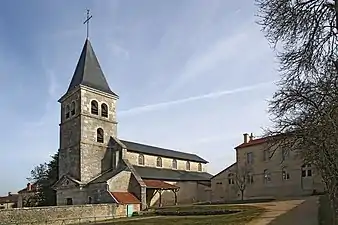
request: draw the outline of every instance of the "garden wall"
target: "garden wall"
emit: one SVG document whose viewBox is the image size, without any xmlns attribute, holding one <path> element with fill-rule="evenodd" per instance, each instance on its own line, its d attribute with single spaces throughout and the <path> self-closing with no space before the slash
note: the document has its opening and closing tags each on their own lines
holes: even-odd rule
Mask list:
<svg viewBox="0 0 338 225">
<path fill-rule="evenodd" d="M 93 204 L 91 205 L 82 205 L 62 206 L 40 207 L 8 209 L 9 210 L 0 210 L 0 225 L 12 225 L 16 224 L 25 225 L 43 225 L 47 224 L 50 225 L 77 224 L 85 222 L 90 222 L 122 217 L 126 216 L 126 205 L 108 204 Z"/>
</svg>

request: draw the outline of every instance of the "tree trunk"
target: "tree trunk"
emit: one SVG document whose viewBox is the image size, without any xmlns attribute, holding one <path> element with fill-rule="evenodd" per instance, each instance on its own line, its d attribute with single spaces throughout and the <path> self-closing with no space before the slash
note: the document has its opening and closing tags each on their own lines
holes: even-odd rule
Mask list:
<svg viewBox="0 0 338 225">
<path fill-rule="evenodd" d="M 243 202 L 244 198 L 244 190 L 241 190 L 241 199 Z"/>
</svg>

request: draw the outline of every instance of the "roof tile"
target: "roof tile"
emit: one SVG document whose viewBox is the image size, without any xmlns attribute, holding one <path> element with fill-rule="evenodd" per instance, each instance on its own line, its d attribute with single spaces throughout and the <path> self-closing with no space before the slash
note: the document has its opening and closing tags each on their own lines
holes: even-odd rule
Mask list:
<svg viewBox="0 0 338 225">
<path fill-rule="evenodd" d="M 132 193 L 128 192 L 111 192 L 111 193 L 118 202 L 118 203 L 123 204 L 139 204 L 141 203 Z"/>
<path fill-rule="evenodd" d="M 267 142 L 268 138 L 266 137 L 262 137 L 264 138 L 254 139 L 246 143 L 243 143 L 236 147 L 235 148 L 235 149 L 247 147 L 261 144 Z"/>
<path fill-rule="evenodd" d="M 175 189 L 179 188 L 179 187 L 165 182 L 160 180 L 145 180 L 147 179 L 143 180 L 147 187 L 147 188 L 164 189 Z"/>
</svg>

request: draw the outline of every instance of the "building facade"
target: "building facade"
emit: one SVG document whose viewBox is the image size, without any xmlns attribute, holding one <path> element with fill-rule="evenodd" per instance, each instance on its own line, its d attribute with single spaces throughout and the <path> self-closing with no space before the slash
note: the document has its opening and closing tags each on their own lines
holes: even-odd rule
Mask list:
<svg viewBox="0 0 338 225">
<path fill-rule="evenodd" d="M 123 196 L 129 199 L 137 198 L 140 202 L 142 209 L 157 203 L 160 205 L 191 202 L 208 200 L 208 193 L 207 189 L 210 185 L 210 176 L 206 167 L 207 161 L 196 155 L 118 139 L 117 134 L 116 103 L 119 98 L 110 88 L 100 66 L 89 40 L 87 38 L 67 92 L 60 98 L 61 108 L 59 161 L 59 181 L 53 186 L 57 192 L 57 205 L 108 203 L 117 201 Z"/>
<path fill-rule="evenodd" d="M 18 191 L 18 199 L 17 204 L 18 208 L 27 207 L 37 206 L 36 196 L 38 196 L 39 192 L 38 186 L 36 183 L 30 184 L 32 183 L 28 183 L 25 188 Z"/>
<path fill-rule="evenodd" d="M 253 135 L 243 134 L 243 143 L 236 147 L 236 162 L 232 165 L 211 178 L 212 194 L 212 201 L 234 200 L 242 198 L 239 186 L 244 185 L 244 199 L 268 197 L 278 198 L 307 195 L 317 192 L 324 192 L 324 186 L 318 173 L 311 164 L 304 164 L 302 158 L 295 152 L 282 150 L 277 148 L 273 149 L 267 144 L 267 138 L 261 138 L 255 139 Z"/>
</svg>

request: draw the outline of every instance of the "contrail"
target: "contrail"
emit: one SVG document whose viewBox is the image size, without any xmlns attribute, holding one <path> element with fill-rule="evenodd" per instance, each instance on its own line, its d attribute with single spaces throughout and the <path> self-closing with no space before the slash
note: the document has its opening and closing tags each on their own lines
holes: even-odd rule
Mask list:
<svg viewBox="0 0 338 225">
<path fill-rule="evenodd" d="M 153 111 L 168 107 L 169 106 L 176 105 L 189 102 L 195 101 L 203 99 L 213 98 L 217 98 L 221 97 L 225 95 L 233 94 L 242 92 L 249 91 L 273 84 L 276 81 L 270 81 L 268 82 L 260 83 L 253 85 L 230 90 L 219 91 L 197 96 L 194 96 L 182 99 L 154 104 L 137 107 L 132 108 L 127 110 L 120 111 L 119 114 L 123 116 L 132 114 L 136 114 L 149 111 Z"/>
</svg>

